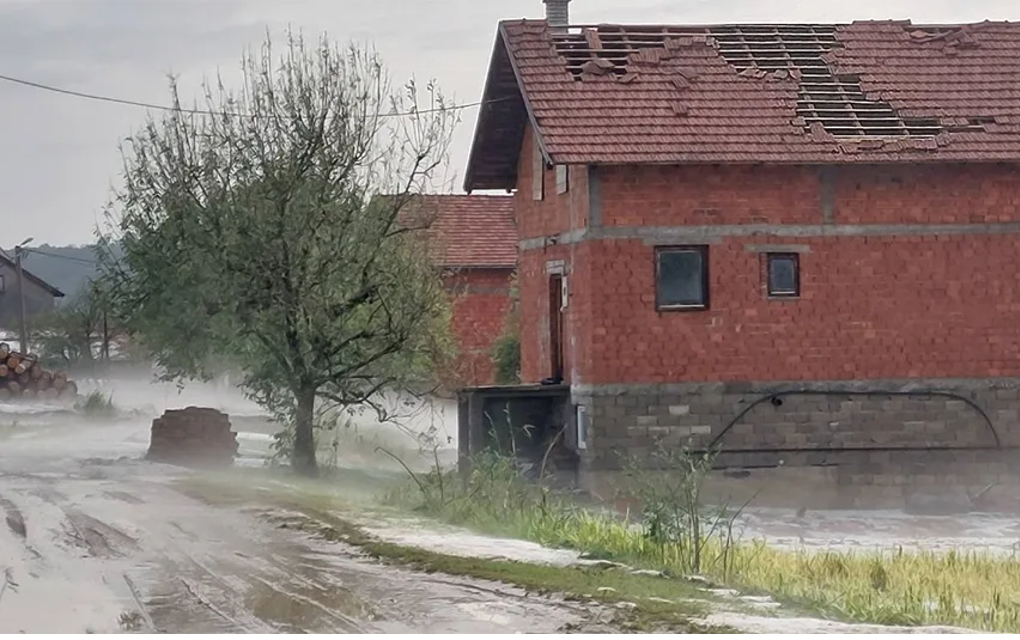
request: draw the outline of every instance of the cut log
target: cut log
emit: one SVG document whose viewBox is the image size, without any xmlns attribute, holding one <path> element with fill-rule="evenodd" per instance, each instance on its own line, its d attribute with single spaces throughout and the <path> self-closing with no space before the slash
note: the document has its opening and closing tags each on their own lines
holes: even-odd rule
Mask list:
<svg viewBox="0 0 1020 640">
<path fill-rule="evenodd" d="M 17 376 L 17 380 L 21 385 L 25 387 L 29 386 L 32 381 L 31 375 L 27 372 L 22 372 Z"/>
<path fill-rule="evenodd" d="M 8 367 L 13 370 L 19 366 L 21 362 L 20 358 L 15 354 L 11 353 L 7 358 L 6 363 Z"/>
<path fill-rule="evenodd" d="M 37 365 L 32 367 L 29 371 L 30 375 L 33 380 L 37 380 L 41 379 L 44 375 L 45 371 L 42 366 Z"/>
<path fill-rule="evenodd" d="M 37 390 L 44 391 L 51 389 L 52 387 L 51 381 L 44 377 L 41 377 L 34 381 L 35 386 Z"/>
<path fill-rule="evenodd" d="M 0 378 L 4 378 L 8 376 L 9 372 L 9 368 L 4 364 L 0 364 Z"/>
<path fill-rule="evenodd" d="M 11 394 L 15 396 L 20 395 L 21 389 L 22 391 L 21 385 L 17 382 L 12 380 L 8 382 L 7 387 Z"/>
<path fill-rule="evenodd" d="M 68 381 L 63 377 L 55 375 L 52 381 L 52 386 L 59 391 L 63 391 L 68 385 Z"/>
</svg>

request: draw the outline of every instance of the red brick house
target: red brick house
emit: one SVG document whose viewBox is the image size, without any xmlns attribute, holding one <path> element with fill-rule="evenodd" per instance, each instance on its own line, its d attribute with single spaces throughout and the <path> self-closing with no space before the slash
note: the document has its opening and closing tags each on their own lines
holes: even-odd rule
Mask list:
<svg viewBox="0 0 1020 640">
<path fill-rule="evenodd" d="M 519 244 L 523 379 L 526 383 L 561 377 L 569 386 L 576 429 L 568 430 L 584 469 L 614 468 L 621 450 L 643 451 L 658 441 L 722 447 L 730 466 L 825 465 L 939 455 L 978 462 L 987 450 L 1020 445 L 1020 171 L 1020 24 L 925 25 L 888 21 L 834 25 L 566 26 L 566 0 L 547 0 L 547 19 L 500 22 L 466 175 L 465 190 L 513 189 Z"/>
<path fill-rule="evenodd" d="M 491 385 L 495 382 L 492 354 L 493 345 L 502 332 L 511 305 L 510 288 L 517 257 L 517 237 L 513 216 L 512 198 L 504 196 L 462 195 L 437 195 L 428 197 L 428 211 L 432 217 L 430 231 L 436 259 L 445 270 L 448 289 L 453 297 L 452 330 L 457 349 L 457 358 L 448 384 L 455 386 Z"/>
</svg>

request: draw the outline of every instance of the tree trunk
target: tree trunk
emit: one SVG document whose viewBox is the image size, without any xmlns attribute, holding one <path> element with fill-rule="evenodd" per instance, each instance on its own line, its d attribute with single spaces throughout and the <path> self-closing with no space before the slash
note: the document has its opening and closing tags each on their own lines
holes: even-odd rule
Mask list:
<svg viewBox="0 0 1020 640">
<path fill-rule="evenodd" d="M 308 476 L 317 476 L 317 470 L 316 455 L 313 430 L 314 416 L 315 389 L 306 387 L 298 391 L 296 395 L 297 405 L 295 417 L 295 436 L 292 454 L 292 467 L 297 473 Z"/>
</svg>

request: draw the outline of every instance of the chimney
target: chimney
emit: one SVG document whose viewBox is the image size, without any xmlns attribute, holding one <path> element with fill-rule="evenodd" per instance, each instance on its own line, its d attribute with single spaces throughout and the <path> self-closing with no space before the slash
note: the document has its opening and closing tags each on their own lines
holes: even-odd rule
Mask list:
<svg viewBox="0 0 1020 640">
<path fill-rule="evenodd" d="M 546 7 L 546 19 L 548 26 L 559 29 L 565 29 L 569 24 L 569 14 L 568 5 L 571 0 L 542 0 Z"/>
</svg>

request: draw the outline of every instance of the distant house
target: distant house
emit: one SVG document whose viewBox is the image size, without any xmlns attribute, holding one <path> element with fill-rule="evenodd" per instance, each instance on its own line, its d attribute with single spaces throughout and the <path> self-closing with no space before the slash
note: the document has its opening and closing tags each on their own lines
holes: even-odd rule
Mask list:
<svg viewBox="0 0 1020 640">
<path fill-rule="evenodd" d="M 915 25 L 908 21 L 864 21 L 847 24 L 697 25 L 568 25 L 565 0 L 547 0 L 547 19 L 500 22 L 466 175 L 466 191 L 512 190 L 519 242 L 523 382 L 562 381 L 568 386 L 575 428 L 567 432 L 585 473 L 619 469 L 619 453 L 648 451 L 656 441 L 724 449 L 726 465 L 750 468 L 865 464 L 859 475 L 907 463 L 938 449 L 969 461 L 973 472 L 993 458 L 977 451 L 1020 446 L 1020 170 L 1020 24 Z"/>
<path fill-rule="evenodd" d="M 459 195 L 435 195 L 425 197 L 432 220 L 429 232 L 436 262 L 444 269 L 447 289 L 453 297 L 452 331 L 458 353 L 454 368 L 452 384 L 467 386 L 494 384 L 495 378 L 492 349 L 503 329 L 511 304 L 510 287 L 517 256 L 517 235 L 513 217 L 513 198 L 504 196 Z"/>
<path fill-rule="evenodd" d="M 21 305 L 18 287 L 16 263 L 5 254 L 0 253 L 0 327 L 12 331 L 19 327 Z M 53 309 L 57 298 L 63 298 L 65 294 L 24 268 L 22 270 L 25 287 L 25 300 L 26 316 L 30 317 Z"/>
</svg>

